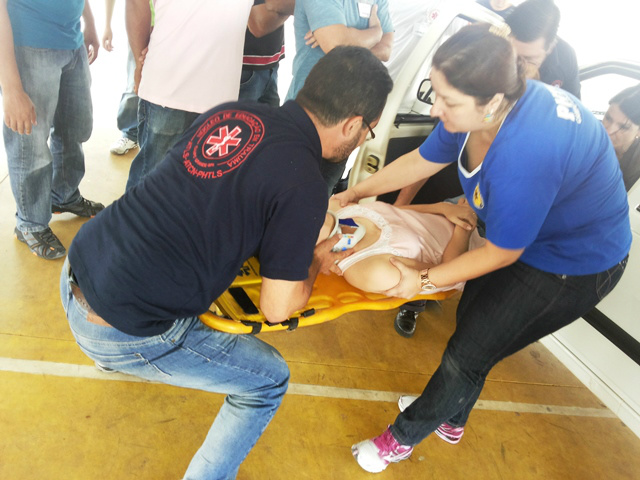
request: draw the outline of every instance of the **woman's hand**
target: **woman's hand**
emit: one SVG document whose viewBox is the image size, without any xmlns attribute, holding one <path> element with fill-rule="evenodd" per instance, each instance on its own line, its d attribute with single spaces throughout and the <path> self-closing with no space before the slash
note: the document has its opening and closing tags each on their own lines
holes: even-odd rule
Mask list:
<svg viewBox="0 0 640 480">
<path fill-rule="evenodd" d="M 443 215 L 452 223 L 466 230 L 471 231 L 477 227 L 477 215 L 468 203 L 465 197 L 461 197 L 456 205 L 447 202 L 443 202 Z"/>
<path fill-rule="evenodd" d="M 411 299 L 420 294 L 421 292 L 420 272 L 414 268 L 408 266 L 393 257 L 392 256 L 389 260 L 391 264 L 395 266 L 399 270 L 401 277 L 397 285 L 387 291 L 383 292 L 386 296 L 403 298 L 407 299 Z"/>
</svg>

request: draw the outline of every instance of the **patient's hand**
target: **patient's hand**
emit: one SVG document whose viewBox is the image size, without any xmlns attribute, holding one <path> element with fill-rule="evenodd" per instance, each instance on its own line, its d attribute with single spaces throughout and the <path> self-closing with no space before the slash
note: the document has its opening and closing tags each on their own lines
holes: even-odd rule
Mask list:
<svg viewBox="0 0 640 480">
<path fill-rule="evenodd" d="M 411 299 L 420 294 L 421 290 L 420 274 L 417 269 L 407 266 L 403 262 L 391 257 L 388 261 L 400 271 L 401 278 L 397 285 L 383 293 L 388 296 L 393 297 L 398 297 L 407 299 Z"/>
<path fill-rule="evenodd" d="M 353 249 L 337 252 L 332 252 L 333 247 L 337 244 L 341 237 L 339 233 L 317 244 L 314 250 L 314 262 L 318 265 L 320 273 L 327 275 L 332 272 L 342 276 L 342 271 L 338 268 L 337 263 L 346 258 L 354 253 Z"/>
</svg>

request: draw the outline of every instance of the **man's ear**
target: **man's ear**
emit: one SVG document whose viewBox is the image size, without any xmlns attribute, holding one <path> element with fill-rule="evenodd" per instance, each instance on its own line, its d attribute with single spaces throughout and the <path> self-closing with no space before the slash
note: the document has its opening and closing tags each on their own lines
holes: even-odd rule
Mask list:
<svg viewBox="0 0 640 480">
<path fill-rule="evenodd" d="M 362 126 L 362 116 L 354 116 L 343 120 L 342 133 L 346 138 L 351 138 L 354 136 L 354 132 L 357 132 Z"/>
<path fill-rule="evenodd" d="M 551 43 L 547 49 L 546 50 L 545 54 L 545 58 L 554 50 L 558 43 L 558 41 L 557 36 Z"/>
</svg>

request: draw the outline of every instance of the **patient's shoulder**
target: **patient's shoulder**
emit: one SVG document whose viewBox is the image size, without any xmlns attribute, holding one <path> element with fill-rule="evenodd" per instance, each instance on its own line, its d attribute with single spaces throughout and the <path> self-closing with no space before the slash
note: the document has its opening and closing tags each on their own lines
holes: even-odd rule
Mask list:
<svg viewBox="0 0 640 480">
<path fill-rule="evenodd" d="M 347 282 L 359 289 L 370 292 L 383 292 L 397 285 L 401 277 L 399 270 L 388 260 L 393 256 L 390 254 L 373 255 L 356 263 L 344 272 L 344 277 Z M 396 257 L 395 258 L 414 268 L 421 268 L 419 262 L 411 259 Z"/>
</svg>

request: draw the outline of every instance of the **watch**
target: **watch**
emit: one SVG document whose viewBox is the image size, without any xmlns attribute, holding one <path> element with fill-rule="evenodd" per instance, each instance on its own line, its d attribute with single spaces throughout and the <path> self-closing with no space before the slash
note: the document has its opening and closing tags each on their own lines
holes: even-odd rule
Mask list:
<svg viewBox="0 0 640 480">
<path fill-rule="evenodd" d="M 437 287 L 429 278 L 429 268 L 420 272 L 420 276 L 421 292 L 431 292 L 437 289 Z"/>
</svg>

